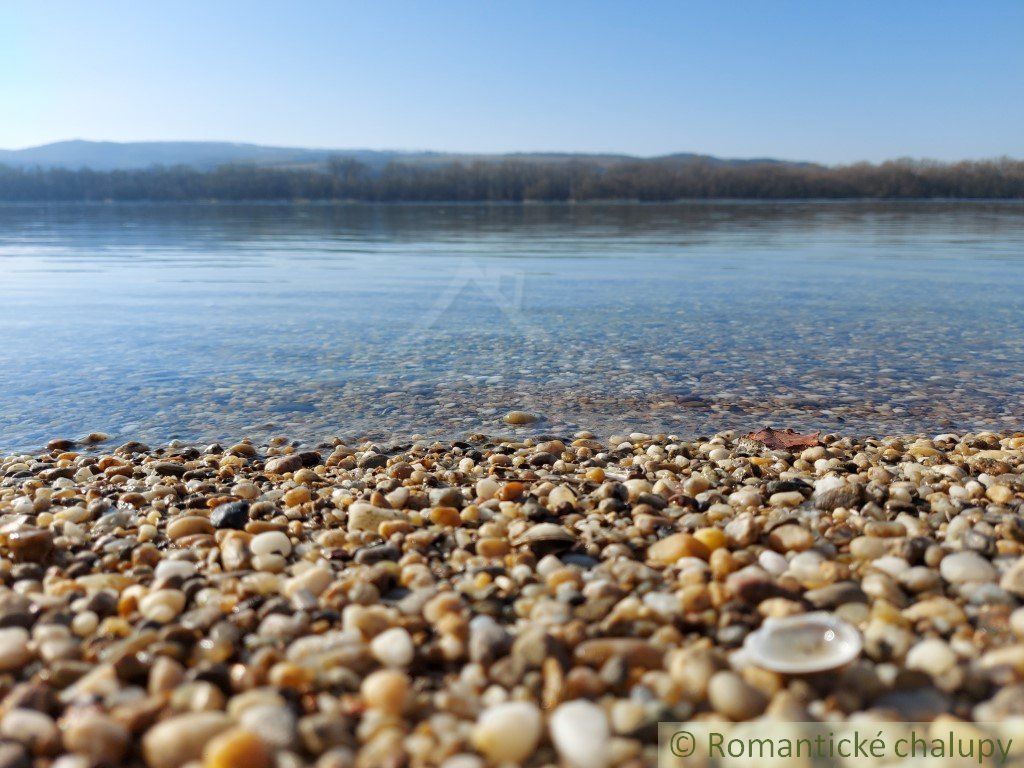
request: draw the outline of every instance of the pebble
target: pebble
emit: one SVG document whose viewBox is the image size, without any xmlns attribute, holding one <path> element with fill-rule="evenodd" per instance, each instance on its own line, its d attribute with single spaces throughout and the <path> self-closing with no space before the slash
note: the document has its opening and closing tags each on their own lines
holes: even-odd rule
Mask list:
<svg viewBox="0 0 1024 768">
<path fill-rule="evenodd" d="M 231 529 L 240 530 L 244 528 L 249 519 L 249 502 L 243 500 L 219 505 L 211 512 L 210 521 L 216 529 Z"/>
<path fill-rule="evenodd" d="M 21 627 L 0 628 L 0 670 L 5 672 L 19 669 L 29 662 L 33 655 L 29 645 L 29 633 Z"/>
<path fill-rule="evenodd" d="M 708 548 L 693 536 L 687 533 L 676 533 L 665 538 L 648 547 L 647 553 L 648 559 L 654 563 L 664 566 L 670 566 L 684 557 L 698 557 L 705 560 L 710 555 Z"/>
<path fill-rule="evenodd" d="M 63 725 L 63 743 L 70 751 L 88 758 L 91 762 L 103 765 L 118 765 L 127 752 L 131 735 L 124 725 L 101 713 L 89 709 L 72 711 L 65 719 Z"/>
<path fill-rule="evenodd" d="M 212 738 L 203 749 L 203 768 L 270 768 L 273 764 L 273 753 L 261 738 L 243 729 L 236 728 L 224 732 Z"/>
<path fill-rule="evenodd" d="M 357 503 L 350 506 L 348 510 L 348 531 L 366 531 L 376 533 L 382 523 L 402 518 L 401 514 L 394 510 L 378 507 L 365 503 Z"/>
<path fill-rule="evenodd" d="M 506 413 L 503 419 L 507 424 L 518 426 L 527 425 L 535 423 L 539 419 L 536 415 L 523 411 L 514 410 Z"/>
<path fill-rule="evenodd" d="M 970 582 L 991 582 L 996 580 L 997 572 L 990 562 L 975 552 L 965 551 L 947 555 L 940 562 L 940 574 L 947 582 L 958 585 Z"/>
<path fill-rule="evenodd" d="M 814 483 L 813 500 L 815 505 L 818 509 L 830 511 L 840 507 L 847 508 L 854 508 L 858 506 L 862 496 L 862 490 L 860 486 L 846 481 L 839 477 L 829 476 L 819 479 Z"/>
<path fill-rule="evenodd" d="M 529 702 L 507 702 L 490 707 L 482 712 L 474 727 L 472 737 L 474 746 L 493 764 L 511 763 L 520 765 L 534 752 L 543 733 L 543 718 L 537 706 Z"/>
<path fill-rule="evenodd" d="M 956 655 L 943 640 L 932 638 L 923 640 L 912 647 L 906 654 L 906 665 L 908 669 L 917 669 L 925 672 L 933 677 L 937 677 L 947 672 L 955 666 L 957 661 Z"/>
<path fill-rule="evenodd" d="M 571 768 L 606 768 L 610 763 L 609 746 L 611 736 L 609 724 L 603 709 L 589 701 L 580 699 L 561 704 L 550 714 L 549 727 L 551 739 L 562 761 Z"/>
<path fill-rule="evenodd" d="M 139 603 L 139 610 L 146 619 L 163 624 L 170 622 L 180 614 L 184 608 L 186 601 L 186 597 L 181 591 L 170 589 L 161 589 L 146 595 Z"/>
<path fill-rule="evenodd" d="M 708 684 L 708 698 L 715 710 L 735 721 L 743 721 L 751 719 L 761 714 L 767 705 L 768 701 L 764 694 L 744 681 L 739 675 L 728 671 L 716 672 Z"/>
<path fill-rule="evenodd" d="M 150 728 L 142 738 L 143 755 L 149 768 L 180 768 L 190 762 L 201 758 L 206 745 L 214 738 L 231 727 L 231 721 L 222 711 L 205 711 L 178 715 L 162 721 Z"/>
<path fill-rule="evenodd" d="M 415 654 L 415 647 L 412 639 L 408 632 L 402 628 L 395 627 L 384 631 L 375 637 L 371 643 L 371 651 L 374 657 L 384 666 L 400 668 L 408 667 L 413 661 Z"/>
<path fill-rule="evenodd" d="M 395 670 L 379 670 L 366 677 L 361 688 L 361 694 L 368 707 L 377 709 L 390 714 L 399 714 L 404 709 L 409 692 L 410 682 L 408 677 L 405 673 Z"/>
<path fill-rule="evenodd" d="M 260 534 L 253 537 L 249 544 L 250 551 L 255 555 L 279 555 L 286 558 L 292 551 L 292 545 L 287 535 L 279 531 L 268 531 Z"/>
<path fill-rule="evenodd" d="M 60 743 L 60 733 L 52 718 L 43 712 L 25 708 L 15 708 L 6 712 L 0 720 L 0 736 L 18 742 L 34 755 L 52 755 L 58 750 Z"/>
</svg>

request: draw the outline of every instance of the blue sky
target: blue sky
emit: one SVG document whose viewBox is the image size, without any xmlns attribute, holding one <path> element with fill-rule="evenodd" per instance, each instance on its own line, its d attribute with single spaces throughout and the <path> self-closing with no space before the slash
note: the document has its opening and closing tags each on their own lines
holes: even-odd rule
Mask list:
<svg viewBox="0 0 1024 768">
<path fill-rule="evenodd" d="M 71 138 L 118 140 L 227 140 L 299 146 L 499 151 L 528 150 L 618 151 L 646 155 L 690 151 L 734 157 L 759 155 L 839 163 L 907 156 L 949 159 L 1024 155 L 1024 2 L 1020 0 L 949 0 L 694 2 L 567 0 L 490 2 L 486 0 L 249 2 L 173 0 L 72 2 L 5 0 L 0 6 L 0 147 L 13 148 Z"/>
</svg>

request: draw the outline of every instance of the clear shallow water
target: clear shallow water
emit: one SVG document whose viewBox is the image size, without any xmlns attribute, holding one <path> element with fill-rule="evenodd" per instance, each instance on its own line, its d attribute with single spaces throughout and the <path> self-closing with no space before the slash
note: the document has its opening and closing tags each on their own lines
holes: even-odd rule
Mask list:
<svg viewBox="0 0 1024 768">
<path fill-rule="evenodd" d="M 207 441 L 283 434 L 300 440 L 508 432 L 499 417 L 513 407 L 543 415 L 534 432 L 645 430 L 691 434 L 768 424 L 859 433 L 1021 428 L 1024 401 L 1024 205 L 1017 203 L 876 203 L 858 202 L 547 206 L 105 205 L 0 205 L 0 449 L 33 448 L 51 438 L 105 430 L 120 439 Z"/>
</svg>

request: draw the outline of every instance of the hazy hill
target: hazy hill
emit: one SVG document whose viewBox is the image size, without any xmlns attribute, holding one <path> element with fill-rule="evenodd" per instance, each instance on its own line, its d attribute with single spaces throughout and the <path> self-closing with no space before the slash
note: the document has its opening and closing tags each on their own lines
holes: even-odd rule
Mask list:
<svg viewBox="0 0 1024 768">
<path fill-rule="evenodd" d="M 101 171 L 143 169 L 157 165 L 168 166 L 182 165 L 205 170 L 228 164 L 243 164 L 264 167 L 296 167 L 323 166 L 329 158 L 352 158 L 376 171 L 391 162 L 433 165 L 459 161 L 491 161 L 514 160 L 557 163 L 579 160 L 592 165 L 603 166 L 639 159 L 633 156 L 618 154 L 549 153 L 472 154 L 460 153 L 384 151 L 350 149 L 316 149 L 223 142 L 182 141 L 176 142 L 107 142 L 70 140 L 17 150 L 0 150 L 0 164 L 20 168 L 88 168 Z M 804 165 L 769 159 L 733 160 L 689 153 L 679 153 L 652 159 L 683 163 L 703 160 L 714 164 L 733 165 L 775 163 L 782 165 Z"/>
</svg>

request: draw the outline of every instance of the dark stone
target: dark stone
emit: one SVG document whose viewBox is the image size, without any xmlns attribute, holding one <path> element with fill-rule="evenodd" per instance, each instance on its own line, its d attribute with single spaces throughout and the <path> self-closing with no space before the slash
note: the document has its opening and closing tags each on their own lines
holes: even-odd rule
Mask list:
<svg viewBox="0 0 1024 768">
<path fill-rule="evenodd" d="M 397 547 L 389 544 L 382 544 L 373 546 L 361 548 L 356 551 L 354 557 L 355 563 L 366 565 L 370 565 L 385 561 L 398 561 L 402 553 Z"/>
<path fill-rule="evenodd" d="M 230 502 L 217 506 L 210 515 L 210 521 L 217 529 L 231 529 L 242 530 L 249 521 L 249 502 L 243 501 Z"/>
<path fill-rule="evenodd" d="M 149 465 L 157 475 L 166 476 L 182 477 L 186 471 L 184 465 L 176 462 L 157 462 Z"/>
<path fill-rule="evenodd" d="M 385 466 L 388 460 L 387 456 L 379 453 L 367 453 L 357 461 L 357 468 L 368 469 L 377 468 Z"/>
</svg>

